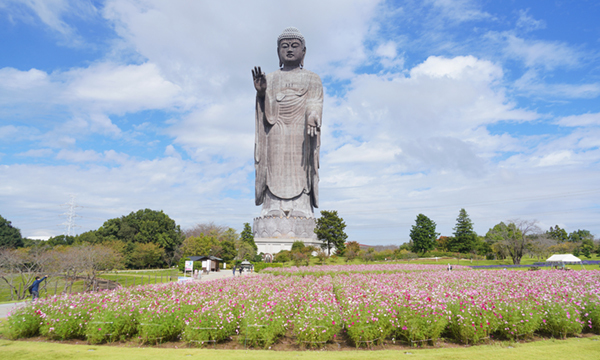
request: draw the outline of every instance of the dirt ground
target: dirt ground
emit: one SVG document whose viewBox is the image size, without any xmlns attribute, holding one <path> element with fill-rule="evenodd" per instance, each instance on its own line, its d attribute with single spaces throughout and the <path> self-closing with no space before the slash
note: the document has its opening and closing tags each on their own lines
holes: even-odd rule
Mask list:
<svg viewBox="0 0 600 360">
<path fill-rule="evenodd" d="M 476 346 L 481 345 L 489 345 L 503 347 L 509 347 L 517 343 L 527 343 L 537 341 L 551 339 L 547 336 L 535 335 L 528 339 L 516 341 L 488 339 L 475 345 L 469 345 L 461 344 L 451 340 L 441 339 L 434 344 L 430 342 L 416 343 L 413 345 L 405 341 L 393 341 L 388 339 L 383 341 L 382 343 L 366 344 L 357 348 L 349 339 L 344 336 L 340 337 L 339 341 L 322 344 L 308 344 L 305 346 L 297 343 L 290 334 L 280 338 L 276 343 L 263 350 L 286 351 L 366 351 L 387 350 L 408 351 L 416 349 L 455 348 Z M 116 342 L 103 344 L 97 346 L 102 346 L 140 348 L 150 347 L 161 348 L 196 348 L 201 347 L 207 349 L 237 350 L 250 349 L 262 350 L 264 349 L 259 347 L 246 347 L 244 343 L 244 338 L 240 336 L 221 343 L 206 343 L 199 346 L 194 343 L 188 343 L 183 341 L 173 342 L 167 342 L 159 344 L 141 344 L 136 340 L 132 340 L 125 342 Z M 42 337 L 33 337 L 35 338 L 21 339 L 16 341 L 44 342 L 79 345 L 88 344 L 86 340 L 76 340 L 54 341 L 48 340 Z M 580 338 L 586 338 L 595 336 L 595 334 L 588 333 L 584 333 L 578 336 Z"/>
</svg>

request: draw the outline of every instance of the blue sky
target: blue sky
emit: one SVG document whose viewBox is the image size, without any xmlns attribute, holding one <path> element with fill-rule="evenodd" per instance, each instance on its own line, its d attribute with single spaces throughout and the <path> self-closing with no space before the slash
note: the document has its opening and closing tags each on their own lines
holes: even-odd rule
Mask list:
<svg viewBox="0 0 600 360">
<path fill-rule="evenodd" d="M 346 221 L 349 239 L 368 244 L 399 244 L 408 240 L 410 228 L 419 212 L 436 221 L 440 234 L 450 235 L 461 207 L 466 209 L 480 235 L 499 222 L 513 219 L 536 220 L 542 230 L 558 224 L 569 231 L 587 229 L 600 236 L 600 61 L 600 4 L 594 1 L 501 1 L 441 0 L 411 1 L 218 1 L 134 1 L 0 0 L 0 213 L 30 238 L 63 234 L 67 204 L 73 194 L 76 204 L 75 233 L 98 228 L 105 220 L 144 208 L 163 210 L 184 228 L 211 221 L 240 230 L 260 212 L 254 205 L 254 92 L 249 69 L 258 64 L 268 73 L 277 69 L 276 38 L 285 27 L 297 26 L 308 43 L 305 67 L 321 75 L 326 91 L 321 150 L 320 210 L 337 210 Z"/>
</svg>

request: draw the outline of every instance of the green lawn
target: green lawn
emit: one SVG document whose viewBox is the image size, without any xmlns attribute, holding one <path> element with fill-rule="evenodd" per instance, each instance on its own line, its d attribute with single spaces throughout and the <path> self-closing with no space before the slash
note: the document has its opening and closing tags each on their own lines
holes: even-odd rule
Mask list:
<svg viewBox="0 0 600 360">
<path fill-rule="evenodd" d="M 378 360 L 406 358 L 429 359 L 478 359 L 503 360 L 507 359 L 524 360 L 561 360 L 567 358 L 571 360 L 580 360 L 600 359 L 600 347 L 599 336 L 588 338 L 571 338 L 567 340 L 547 340 L 522 344 L 516 343 L 500 343 L 467 347 L 428 349 L 386 350 L 314 351 L 296 351 L 282 352 L 258 350 L 215 350 L 190 348 L 178 349 L 171 348 L 131 347 L 76 345 L 42 342 L 0 340 L 0 353 L 3 359 L 61 359 L 125 359 L 129 360 L 144 359 L 163 359 L 212 358 L 217 357 L 221 360 L 236 359 L 252 359 L 263 360 L 287 358 L 292 359 L 307 359 L 324 360 L 345 359 Z"/>
<path fill-rule="evenodd" d="M 113 271 L 102 274 L 99 278 L 115 281 L 125 287 L 133 286 L 176 281 L 179 274 L 176 269 L 166 269 L 164 270 L 137 270 Z M 64 288 L 65 282 L 63 278 L 50 276 L 47 280 L 42 283 L 40 287 L 40 297 L 51 296 L 57 293 L 61 293 Z M 4 283 L 0 281 L 0 302 L 11 302 L 11 296 L 9 287 Z M 75 281 L 72 287 L 72 292 L 76 293 L 84 290 L 84 281 Z"/>
</svg>

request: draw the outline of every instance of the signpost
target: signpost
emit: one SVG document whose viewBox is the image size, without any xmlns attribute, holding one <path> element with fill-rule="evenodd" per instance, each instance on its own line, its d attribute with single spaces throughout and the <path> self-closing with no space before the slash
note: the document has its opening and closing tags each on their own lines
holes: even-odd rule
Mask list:
<svg viewBox="0 0 600 360">
<path fill-rule="evenodd" d="M 185 265 L 184 276 L 186 275 L 187 271 L 191 271 L 193 274 L 193 261 L 185 261 Z"/>
</svg>

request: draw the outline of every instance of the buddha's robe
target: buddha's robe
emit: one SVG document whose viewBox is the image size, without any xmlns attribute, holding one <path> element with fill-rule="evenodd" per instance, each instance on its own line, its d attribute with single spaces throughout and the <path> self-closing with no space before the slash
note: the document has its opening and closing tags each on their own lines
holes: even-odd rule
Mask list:
<svg viewBox="0 0 600 360">
<path fill-rule="evenodd" d="M 309 195 L 311 205 L 318 208 L 318 180 L 320 133 L 314 136 L 307 135 L 307 121 L 310 115 L 317 116 L 317 126 L 321 124 L 323 100 L 323 90 L 321 80 L 317 74 L 301 68 L 288 71 L 279 70 L 266 75 L 267 90 L 263 99 L 257 95 L 256 108 L 255 164 L 256 172 L 256 205 L 262 205 L 267 191 L 279 199 L 290 200 L 305 194 Z"/>
</svg>

